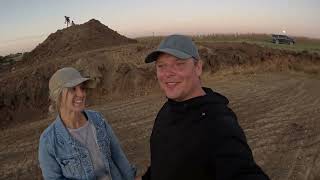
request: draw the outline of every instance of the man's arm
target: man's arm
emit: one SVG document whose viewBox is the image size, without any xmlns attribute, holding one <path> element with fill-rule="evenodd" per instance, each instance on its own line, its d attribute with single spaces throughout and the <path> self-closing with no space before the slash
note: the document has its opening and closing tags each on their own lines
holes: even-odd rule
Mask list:
<svg viewBox="0 0 320 180">
<path fill-rule="evenodd" d="M 216 141 L 211 143 L 210 148 L 212 148 L 210 156 L 211 162 L 215 170 L 216 179 L 233 180 L 269 180 L 269 178 L 255 162 L 250 148 L 248 144 L 244 133 L 237 121 L 235 114 L 231 111 L 218 117 L 214 120 L 215 122 L 212 126 L 211 133 Z"/>
<path fill-rule="evenodd" d="M 151 180 L 151 167 L 149 166 L 147 170 L 143 176 L 142 175 L 142 180 Z"/>
</svg>

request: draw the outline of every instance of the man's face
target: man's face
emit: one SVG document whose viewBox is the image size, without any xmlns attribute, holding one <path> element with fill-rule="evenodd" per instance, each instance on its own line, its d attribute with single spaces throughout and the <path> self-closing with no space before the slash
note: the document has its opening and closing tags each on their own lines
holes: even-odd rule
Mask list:
<svg viewBox="0 0 320 180">
<path fill-rule="evenodd" d="M 175 57 L 171 55 L 163 53 L 159 56 L 156 62 L 156 68 L 157 78 L 160 86 L 168 98 L 172 99 L 176 101 L 184 101 L 194 97 L 199 96 L 199 91 L 202 91 L 199 77 L 202 72 L 202 61 L 196 61 L 191 58 L 186 60 L 182 60 Z"/>
</svg>

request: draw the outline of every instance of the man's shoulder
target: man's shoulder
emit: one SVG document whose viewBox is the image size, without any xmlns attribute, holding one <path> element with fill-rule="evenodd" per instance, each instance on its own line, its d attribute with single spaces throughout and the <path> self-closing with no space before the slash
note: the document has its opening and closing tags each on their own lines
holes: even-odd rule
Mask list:
<svg viewBox="0 0 320 180">
<path fill-rule="evenodd" d="M 169 107 L 169 104 L 167 100 L 162 106 L 158 112 L 158 114 L 163 113 L 167 111 L 168 111 Z"/>
<path fill-rule="evenodd" d="M 209 131 L 217 135 L 223 136 L 227 136 L 244 137 L 243 135 L 243 131 L 238 121 L 238 119 L 235 113 L 227 106 L 217 105 L 213 105 L 209 108 L 212 110 L 208 112 L 207 125 Z"/>
</svg>

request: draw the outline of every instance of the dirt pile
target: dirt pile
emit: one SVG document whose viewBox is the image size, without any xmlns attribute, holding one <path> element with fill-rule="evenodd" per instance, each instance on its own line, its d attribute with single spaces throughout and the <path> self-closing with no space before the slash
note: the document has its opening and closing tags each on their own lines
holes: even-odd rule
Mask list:
<svg viewBox="0 0 320 180">
<path fill-rule="evenodd" d="M 316 53 L 310 53 L 305 51 L 299 52 L 262 47 L 255 44 L 243 43 L 222 43 L 199 43 L 199 52 L 202 59 L 205 63 L 204 70 L 208 72 L 214 73 L 222 69 L 233 67 L 238 67 L 242 66 L 244 67 L 261 65 L 258 70 L 262 71 L 285 70 L 289 70 L 302 71 L 308 73 L 315 74 L 320 72 L 319 66 L 313 66 L 316 65 L 320 65 L 320 56 Z"/>
<path fill-rule="evenodd" d="M 44 107 L 47 107 L 48 103 L 48 81 L 50 77 L 49 74 L 53 74 L 54 64 L 48 64 L 48 66 L 43 67 L 39 67 L 32 69 L 20 69 L 13 72 L 6 77 L 0 78 L 0 84 L 1 88 L 0 93 L 0 112 L 2 116 L 0 123 L 0 129 L 3 129 L 15 123 L 19 120 L 19 122 L 28 122 L 33 119 L 38 118 L 44 117 L 46 110 Z"/>
<path fill-rule="evenodd" d="M 52 34 L 42 43 L 32 51 L 24 56 L 22 61 L 3 71 L 0 71 L 0 83 L 1 87 L 0 94 L 0 111 L 3 115 L 0 122 L 0 129 L 13 125 L 20 122 L 28 122 L 46 116 L 49 104 L 48 93 L 48 81 L 51 76 L 57 69 L 68 66 L 76 67 L 83 72 L 93 78 L 96 88 L 94 95 L 98 97 L 118 91 L 116 84 L 130 84 L 131 88 L 141 86 L 141 82 L 146 82 L 145 78 L 141 76 L 149 72 L 137 67 L 134 65 L 127 64 L 128 68 L 124 71 L 119 71 L 118 68 L 123 69 L 124 65 L 118 66 L 121 63 L 113 63 L 108 56 L 108 53 L 94 52 L 90 53 L 91 50 L 117 46 L 136 42 L 136 40 L 127 38 L 110 29 L 96 20 L 91 20 L 85 24 L 73 26 L 56 32 Z M 122 89 L 129 87 L 121 85 Z M 125 92 L 129 92 L 128 88 Z"/>
<path fill-rule="evenodd" d="M 144 57 L 156 47 L 154 43 L 144 42 L 139 43 L 108 47 L 100 47 L 96 49 L 67 55 L 63 55 L 66 51 L 57 52 L 56 56 L 51 58 L 45 59 L 34 64 L 17 66 L 15 70 L 0 73 L 0 86 L 6 88 L 1 88 L 0 95 L 0 112 L 4 115 L 0 123 L 0 129 L 17 123 L 40 119 L 41 116 L 46 116 L 49 104 L 48 95 L 48 80 L 55 71 L 60 68 L 70 66 L 75 67 L 85 75 L 89 76 L 94 80 L 93 83 L 94 88 L 88 93 L 89 99 L 89 105 L 101 102 L 104 103 L 108 100 L 132 98 L 138 96 L 142 96 L 157 89 L 157 83 L 153 64 L 144 64 Z M 222 72 L 226 69 L 235 67 L 236 69 L 243 68 L 244 72 L 249 68 L 259 66 L 252 72 L 263 71 L 277 71 L 290 70 L 301 71 L 313 74 L 320 73 L 320 59 L 319 55 L 306 52 L 297 52 L 265 48 L 253 44 L 243 43 L 197 43 L 201 57 L 204 61 L 204 71 L 209 75 L 218 71 Z M 82 42 L 76 47 L 85 46 L 86 43 L 76 38 L 75 42 Z M 49 58 L 48 54 L 36 54 L 34 59 L 45 56 Z M 42 44 L 52 44 L 48 39 Z M 121 42 L 115 42 L 115 45 L 123 43 Z M 35 50 L 28 55 L 37 52 Z M 92 38 L 93 39 L 99 39 L 100 37 Z M 96 31 L 87 29 L 87 31 Z M 52 49 L 58 49 L 53 46 Z M 60 45 L 63 47 L 68 45 Z M 24 117 L 28 117 L 27 121 Z M 65 30 L 72 29 L 72 27 Z"/>
<path fill-rule="evenodd" d="M 9 73 L 1 73 L 4 75 L 0 79 L 1 88 L 0 93 L 0 112 L 4 115 L 0 123 L 0 129 L 21 123 L 30 122 L 44 117 L 47 115 L 50 102 L 48 96 L 48 82 L 52 74 L 60 68 L 69 66 L 74 67 L 80 71 L 84 76 L 88 76 L 93 80 L 91 84 L 91 88 L 88 93 L 88 105 L 107 100 L 128 98 L 142 95 L 154 88 L 156 84 L 155 75 L 153 69 L 146 66 L 138 66 L 133 63 L 127 62 L 123 62 L 119 59 L 111 59 L 110 55 L 102 52 L 94 52 L 96 51 L 69 57 L 53 59 L 45 63 L 41 63 L 37 66 L 31 66 L 21 67 Z M 23 118 L 28 117 L 28 119 Z"/>
<path fill-rule="evenodd" d="M 36 48 L 25 56 L 25 60 L 28 60 L 33 62 L 36 61 L 37 62 L 46 59 L 50 59 L 54 57 L 64 57 L 73 54 L 90 50 L 111 46 L 113 46 L 131 43 L 136 43 L 137 41 L 133 39 L 130 39 L 120 34 L 99 22 L 98 20 L 93 19 L 83 24 L 79 25 L 75 25 L 58 31 L 49 35 L 47 39 L 43 43 L 39 44 Z"/>
</svg>

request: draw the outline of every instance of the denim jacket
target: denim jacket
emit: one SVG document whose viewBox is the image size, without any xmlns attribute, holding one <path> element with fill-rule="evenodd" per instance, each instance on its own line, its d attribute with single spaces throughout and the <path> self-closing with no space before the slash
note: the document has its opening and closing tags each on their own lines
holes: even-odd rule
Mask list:
<svg viewBox="0 0 320 180">
<path fill-rule="evenodd" d="M 82 145 L 74 138 L 70 134 L 64 125 L 59 115 L 58 115 L 56 119 L 42 134 L 40 138 L 39 149 L 39 158 L 40 166 L 44 179 L 85 179 L 95 179 L 94 171 L 88 149 Z M 108 172 L 110 172 L 112 180 L 130 180 L 134 179 L 136 173 L 136 169 L 130 165 L 116 137 L 111 128 L 100 113 L 94 111 L 86 110 L 84 112 L 88 118 L 88 121 L 94 125 L 96 134 L 97 142 L 102 153 L 105 166 Z"/>
</svg>

